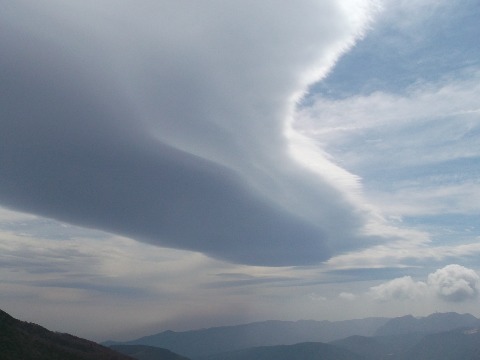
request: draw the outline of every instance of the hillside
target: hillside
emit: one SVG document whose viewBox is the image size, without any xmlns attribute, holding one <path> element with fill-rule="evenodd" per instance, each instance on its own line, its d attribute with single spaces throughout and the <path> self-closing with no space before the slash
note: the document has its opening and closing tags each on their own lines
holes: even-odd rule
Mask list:
<svg viewBox="0 0 480 360">
<path fill-rule="evenodd" d="M 0 310 L 0 354 L 2 360 L 132 360 L 133 358 L 116 352 L 110 349 L 93 342 L 67 334 L 52 332 L 38 325 L 21 321 L 12 317 L 4 311 Z"/>
</svg>

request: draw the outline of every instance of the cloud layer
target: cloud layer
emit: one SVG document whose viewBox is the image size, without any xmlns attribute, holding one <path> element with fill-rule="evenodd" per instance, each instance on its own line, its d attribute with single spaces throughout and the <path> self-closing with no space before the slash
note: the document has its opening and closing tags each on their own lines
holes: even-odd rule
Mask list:
<svg viewBox="0 0 480 360">
<path fill-rule="evenodd" d="M 283 265 L 317 263 L 339 250 L 361 245 L 354 234 L 363 226 L 364 218 L 346 197 L 341 188 L 293 159 L 284 133 L 297 98 L 309 83 L 326 74 L 339 56 L 361 36 L 375 7 L 371 2 L 302 1 L 294 4 L 262 2 L 232 2 L 132 1 L 24 2 L 7 3 L 0 16 L 2 27 L 0 42 L 4 54 L 0 60 L 1 75 L 0 202 L 5 206 L 123 235 L 158 245 L 198 251 L 235 262 L 270 265 Z"/>
</svg>

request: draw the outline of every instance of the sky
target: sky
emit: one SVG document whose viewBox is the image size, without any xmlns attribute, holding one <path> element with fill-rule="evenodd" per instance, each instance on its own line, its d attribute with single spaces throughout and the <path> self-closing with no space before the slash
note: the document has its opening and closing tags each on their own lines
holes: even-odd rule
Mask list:
<svg viewBox="0 0 480 360">
<path fill-rule="evenodd" d="M 354 0 L 244 1 L 130 0 L 34 1 L 0 1 L 0 129 L 0 307 L 15 317 L 97 341 L 130 339 L 168 329 L 176 331 L 265 320 L 339 320 L 377 316 L 427 315 L 436 311 L 469 312 L 479 317 L 480 204 L 480 51 L 479 4 L 475 1 Z"/>
</svg>

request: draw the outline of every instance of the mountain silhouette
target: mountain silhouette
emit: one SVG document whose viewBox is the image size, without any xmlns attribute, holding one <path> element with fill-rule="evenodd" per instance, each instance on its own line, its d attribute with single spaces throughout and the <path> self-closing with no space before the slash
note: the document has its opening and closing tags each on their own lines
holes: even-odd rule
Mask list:
<svg viewBox="0 0 480 360">
<path fill-rule="evenodd" d="M 190 360 L 187 358 L 174 353 L 169 350 L 161 348 L 143 345 L 112 345 L 110 348 L 120 353 L 126 354 L 138 360 Z"/>
<path fill-rule="evenodd" d="M 306 320 L 298 321 L 268 321 L 232 326 L 216 327 L 205 329 L 186 331 L 182 332 L 166 331 L 134 340 L 120 343 L 110 341 L 103 344 L 110 346 L 115 344 L 136 345 L 149 345 L 168 349 L 174 352 L 193 359 L 198 357 L 262 346 L 287 345 L 308 342 L 327 342 L 356 334 L 368 336 L 374 334 L 376 330 L 388 320 L 387 318 L 369 318 L 365 319 L 340 321 L 335 322 Z"/>
<path fill-rule="evenodd" d="M 110 344 L 111 348 L 67 334 L 49 331 L 41 326 L 16 319 L 0 309 L 0 360 L 9 360 L 200 360 L 434 360 L 480 360 L 480 320 L 470 314 L 444 313 L 437 313 L 421 318 L 416 318 L 410 315 L 391 319 L 375 318 L 334 322 L 324 321 L 269 321 L 233 326 L 219 327 L 181 332 L 167 331 L 121 344 Z M 329 342 L 307 339 L 321 339 L 334 339 Z M 152 342 L 164 346 L 153 346 Z"/>
<path fill-rule="evenodd" d="M 396 335 L 417 332 L 426 334 L 433 333 L 442 332 L 464 327 L 471 327 L 480 326 L 480 320 L 470 314 L 460 314 L 453 312 L 449 312 L 447 313 L 435 313 L 426 317 L 416 318 L 410 315 L 394 318 L 388 321 L 375 332 L 375 336 Z"/>
<path fill-rule="evenodd" d="M 392 360 L 426 360 L 430 359 L 441 360 L 480 360 L 480 333 L 479 328 L 472 328 L 468 329 L 459 329 L 451 331 L 427 335 L 412 348 Z"/>
<path fill-rule="evenodd" d="M 233 352 L 223 353 L 206 357 L 200 358 L 202 360 L 368 360 L 363 357 L 347 350 L 323 343 L 312 342 L 289 345 L 284 345 L 257 347 Z"/>
<path fill-rule="evenodd" d="M 35 324 L 17 320 L 5 312 L 0 309 L 0 358 L 3 360 L 131 360 L 134 358 L 116 352 L 111 349 L 100 345 L 94 342 L 79 338 L 68 334 L 53 332 Z"/>
</svg>

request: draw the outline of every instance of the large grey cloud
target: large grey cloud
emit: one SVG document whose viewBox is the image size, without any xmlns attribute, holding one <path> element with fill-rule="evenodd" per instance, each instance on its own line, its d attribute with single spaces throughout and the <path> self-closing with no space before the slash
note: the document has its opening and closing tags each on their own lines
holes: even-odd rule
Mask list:
<svg viewBox="0 0 480 360">
<path fill-rule="evenodd" d="M 258 2 L 126 1 L 51 1 L 3 3 L 0 15 L 1 76 L 0 121 L 0 200 L 3 205 L 80 225 L 122 234 L 154 244 L 198 251 L 235 262 L 268 265 L 308 264 L 322 261 L 337 251 L 359 246 L 357 232 L 366 220 L 338 187 L 297 163 L 290 157 L 284 131 L 297 95 L 314 79 L 329 69 L 335 60 L 359 35 L 368 21 L 368 1 L 352 2 L 350 9 L 334 1 L 305 1 L 292 3 Z"/>
</svg>

